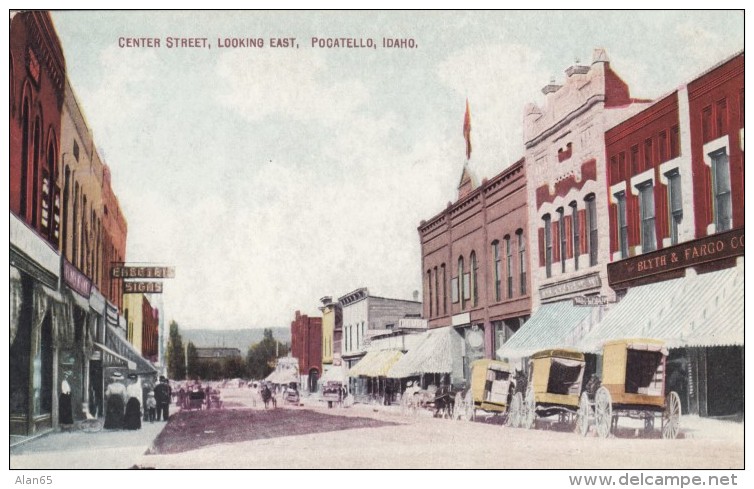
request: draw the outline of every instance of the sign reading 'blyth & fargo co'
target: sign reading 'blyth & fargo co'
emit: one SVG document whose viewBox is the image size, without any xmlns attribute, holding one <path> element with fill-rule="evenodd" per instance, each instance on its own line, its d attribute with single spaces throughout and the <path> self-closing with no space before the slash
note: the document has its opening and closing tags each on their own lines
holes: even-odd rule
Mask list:
<svg viewBox="0 0 754 489">
<path fill-rule="evenodd" d="M 111 278 L 123 278 L 127 279 L 132 278 L 175 278 L 175 268 L 167 266 L 138 266 L 116 265 L 111 268 Z"/>
<path fill-rule="evenodd" d="M 623 260 L 608 265 L 608 279 L 610 286 L 671 271 L 685 268 L 723 259 L 744 255 L 744 228 L 742 227 L 659 250 Z"/>
<path fill-rule="evenodd" d="M 123 282 L 123 294 L 147 293 L 151 293 L 158 294 L 163 292 L 163 282 L 150 282 L 134 281 L 132 282 Z"/>
</svg>

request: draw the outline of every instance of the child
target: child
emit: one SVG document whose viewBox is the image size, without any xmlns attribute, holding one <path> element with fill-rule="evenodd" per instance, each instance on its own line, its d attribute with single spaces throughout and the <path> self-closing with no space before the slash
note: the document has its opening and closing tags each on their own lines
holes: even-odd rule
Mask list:
<svg viewBox="0 0 754 489">
<path fill-rule="evenodd" d="M 157 405 L 154 393 L 154 391 L 149 391 L 147 396 L 146 405 L 148 412 L 149 421 L 153 423 L 155 421 L 156 413 L 156 407 Z"/>
</svg>

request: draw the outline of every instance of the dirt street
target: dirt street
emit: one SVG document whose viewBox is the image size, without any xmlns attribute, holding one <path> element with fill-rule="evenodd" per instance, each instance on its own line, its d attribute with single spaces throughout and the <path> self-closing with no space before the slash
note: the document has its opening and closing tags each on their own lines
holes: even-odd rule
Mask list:
<svg viewBox="0 0 754 489">
<path fill-rule="evenodd" d="M 743 425 L 690 417 L 683 417 L 682 437 L 675 440 L 637 437 L 637 430 L 625 422 L 615 438 L 600 439 L 593 435 L 584 438 L 568 430 L 559 430 L 542 423 L 534 430 L 512 429 L 492 423 L 451 421 L 433 418 L 427 413 L 411 416 L 402 415 L 397 407 L 357 405 L 351 408 L 331 409 L 314 399 L 305 399 L 304 406 L 279 406 L 276 411 L 265 411 L 260 407 L 252 408 L 250 394 L 245 389 L 227 389 L 223 394 L 227 404 L 224 410 L 179 413 L 155 441 L 153 449 L 136 462 L 142 466 L 162 469 L 189 468 L 442 468 L 655 469 L 681 468 L 692 469 L 728 469 L 743 468 Z"/>
</svg>

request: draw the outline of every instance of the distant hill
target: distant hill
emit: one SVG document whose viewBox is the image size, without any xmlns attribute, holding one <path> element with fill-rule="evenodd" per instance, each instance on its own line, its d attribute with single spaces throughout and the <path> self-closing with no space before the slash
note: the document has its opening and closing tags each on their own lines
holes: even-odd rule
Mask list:
<svg viewBox="0 0 754 489">
<path fill-rule="evenodd" d="M 228 347 L 239 348 L 244 355 L 251 345 L 262 340 L 263 336 L 263 329 L 244 329 L 222 330 L 200 329 L 187 329 L 179 328 L 182 339 L 184 345 L 191 341 L 196 347 Z M 291 343 L 290 328 L 277 327 L 272 329 L 274 338 L 284 343 Z"/>
</svg>

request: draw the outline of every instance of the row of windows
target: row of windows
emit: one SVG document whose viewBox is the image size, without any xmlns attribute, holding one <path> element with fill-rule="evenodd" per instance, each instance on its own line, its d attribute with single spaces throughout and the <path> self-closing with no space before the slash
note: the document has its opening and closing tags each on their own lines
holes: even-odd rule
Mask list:
<svg viewBox="0 0 754 489">
<path fill-rule="evenodd" d="M 708 142 L 723 136 L 728 133 L 729 127 L 729 108 L 728 97 L 719 100 L 713 104 L 707 106 L 702 109 L 701 118 L 701 123 L 702 139 L 704 143 Z M 744 92 L 742 89 L 739 94 L 739 121 L 740 127 L 744 127 Z"/>
<path fill-rule="evenodd" d="M 522 295 L 526 295 L 526 248 L 523 230 L 519 229 L 515 232 L 516 237 L 512 239 L 508 234 L 504 237 L 502 243 L 498 240 L 492 241 L 490 250 L 493 266 L 495 293 L 494 297 L 496 302 L 503 300 L 503 292 L 507 299 L 513 298 L 516 290 Z M 476 252 L 472 251 L 469 256 L 469 271 L 465 269 L 466 263 L 463 255 L 458 258 L 457 276 L 453 277 L 450 282 L 451 288 L 451 303 L 460 303 L 461 310 L 465 310 L 470 302 L 471 307 L 477 307 L 479 303 L 478 272 L 478 263 Z M 427 291 L 430 317 L 448 313 L 447 290 L 447 275 L 445 262 L 438 267 L 427 270 L 426 275 L 425 287 Z M 514 284 L 514 261 L 518 261 L 518 283 Z M 514 239 L 517 249 L 514 254 L 513 245 Z M 505 289 L 503 285 L 503 277 L 505 277 Z"/>
<path fill-rule="evenodd" d="M 363 320 L 360 324 L 358 323 L 354 325 L 348 325 L 343 327 L 343 331 L 344 337 L 343 341 L 344 351 L 349 352 L 359 350 L 363 344 L 366 333 L 366 325 Z"/>
<path fill-rule="evenodd" d="M 563 206 L 557 209 L 556 221 L 553 221 L 553 217 L 550 213 L 543 215 L 544 239 L 544 254 L 543 258 L 547 278 L 552 277 L 552 271 L 554 256 L 553 247 L 557 247 L 561 273 L 566 273 L 566 261 L 570 255 L 573 259 L 574 270 L 578 270 L 580 265 L 579 256 L 585 244 L 589 254 L 589 266 L 595 266 L 598 262 L 598 226 L 595 195 L 590 193 L 584 198 L 585 208 L 584 219 L 580 219 L 576 201 L 570 202 L 568 211 Z M 582 225 L 587 243 L 582 244 Z M 569 242 L 572 246 L 569 254 Z M 553 228 L 557 229 L 553 233 Z"/>
<path fill-rule="evenodd" d="M 628 159 L 626 152 L 622 151 L 610 157 L 611 184 L 626 180 L 630 176 L 636 175 L 657 165 L 678 157 L 680 153 L 680 146 L 679 125 L 674 125 L 668 130 L 661 131 L 654 137 L 646 138 L 643 145 L 636 144 L 632 146 L 628 152 Z"/>
<path fill-rule="evenodd" d="M 716 232 L 722 232 L 732 228 L 732 204 L 729 157 L 724 149 L 710 154 L 712 165 L 711 171 L 712 178 L 713 216 Z M 641 253 L 657 250 L 656 223 L 656 209 L 653 182 L 650 180 L 637 185 L 640 223 Z M 665 174 L 667 181 L 667 212 L 671 245 L 679 243 L 679 231 L 683 216 L 682 191 L 681 176 L 677 168 Z M 616 209 L 617 214 L 618 242 L 619 249 L 622 258 L 629 257 L 628 220 L 626 198 L 625 191 L 620 191 L 614 195 L 617 204 Z"/>
</svg>

